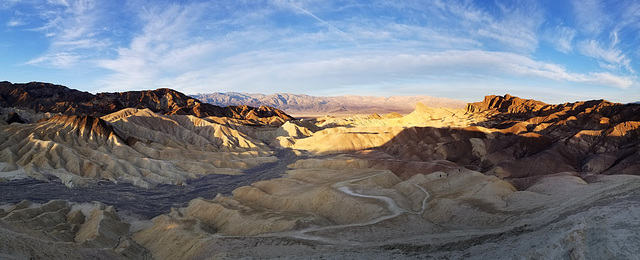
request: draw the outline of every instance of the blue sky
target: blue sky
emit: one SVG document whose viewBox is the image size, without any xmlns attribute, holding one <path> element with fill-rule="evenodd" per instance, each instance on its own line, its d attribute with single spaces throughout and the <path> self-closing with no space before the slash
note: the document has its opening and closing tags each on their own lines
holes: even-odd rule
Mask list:
<svg viewBox="0 0 640 260">
<path fill-rule="evenodd" d="M 413 1 L 249 0 L 179 1 L 157 0 L 3 0 L 0 4 L 0 80 L 15 82 L 41 81 L 54 83 L 94 93 L 150 89 L 169 87 L 188 94 L 232 91 L 270 94 L 278 92 L 318 95 L 427 95 L 477 101 L 490 94 L 509 94 L 555 103 L 594 99 L 605 99 L 616 102 L 640 102 L 640 86 L 637 72 L 640 68 L 640 2 L 587 0 L 571 1 Z"/>
</svg>

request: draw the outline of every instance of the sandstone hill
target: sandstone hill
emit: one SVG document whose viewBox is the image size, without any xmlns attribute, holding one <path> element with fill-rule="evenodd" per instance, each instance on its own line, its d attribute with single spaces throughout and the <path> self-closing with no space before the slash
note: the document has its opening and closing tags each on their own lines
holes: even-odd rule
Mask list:
<svg viewBox="0 0 640 260">
<path fill-rule="evenodd" d="M 17 178 L 26 176 L 46 181 L 51 174 L 68 186 L 86 186 L 98 180 L 127 182 L 141 187 L 150 188 L 160 183 L 169 184 L 184 184 L 187 180 L 208 174 L 240 174 L 240 170 L 274 160 L 272 153 L 264 144 L 238 131 L 231 126 L 217 123 L 210 120 L 184 115 L 159 115 L 148 109 L 134 109 L 130 108 L 101 117 L 59 115 L 30 124 L 12 124 L 5 126 L 0 134 L 0 171 L 15 173 L 9 178 Z"/>
<path fill-rule="evenodd" d="M 280 110 L 265 106 L 253 107 L 242 105 L 221 107 L 201 102 L 174 90 L 164 88 L 155 90 L 139 91 L 131 91 L 119 93 L 99 93 L 95 95 L 86 92 L 70 89 L 64 86 L 45 83 L 34 82 L 23 84 L 6 82 L 0 82 L 0 106 L 27 109 L 40 113 L 59 113 L 67 115 L 87 115 L 99 117 L 108 114 L 113 113 L 126 108 L 149 109 L 154 112 L 169 115 L 193 115 L 199 117 L 215 116 L 246 120 L 250 120 L 256 123 L 269 124 L 281 124 L 293 118 Z"/>
<path fill-rule="evenodd" d="M 463 108 L 465 104 L 461 101 L 452 99 L 426 96 L 394 96 L 390 97 L 356 96 L 351 95 L 343 96 L 333 96 L 325 97 L 300 94 L 280 93 L 268 95 L 231 92 L 224 93 L 216 92 L 209 94 L 197 94 L 192 96 L 202 101 L 219 106 L 245 105 L 256 106 L 268 106 L 280 109 L 295 115 L 343 115 L 366 114 L 376 113 L 381 114 L 386 114 L 394 112 L 402 114 L 407 114 L 412 111 L 417 103 L 422 103 L 430 107 Z"/>
</svg>

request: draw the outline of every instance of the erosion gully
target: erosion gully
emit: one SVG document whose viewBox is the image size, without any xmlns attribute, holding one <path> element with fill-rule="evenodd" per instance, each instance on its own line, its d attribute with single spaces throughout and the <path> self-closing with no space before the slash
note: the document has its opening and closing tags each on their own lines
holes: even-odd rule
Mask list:
<svg viewBox="0 0 640 260">
<path fill-rule="evenodd" d="M 281 177 L 287 169 L 288 165 L 296 161 L 297 157 L 293 151 L 286 149 L 276 149 L 274 155 L 279 159 L 275 162 L 262 164 L 256 167 L 245 170 L 242 175 L 228 175 L 214 174 L 188 181 L 188 185 L 181 186 L 161 184 L 152 189 L 145 189 L 126 183 L 115 184 L 107 181 L 101 181 L 89 187 L 79 187 L 69 188 L 63 185 L 59 180 L 45 181 L 40 181 L 33 179 L 21 179 L 0 183 L 0 204 L 14 204 L 24 200 L 29 200 L 35 203 L 44 203 L 54 199 L 67 200 L 73 202 L 82 203 L 98 201 L 108 205 L 113 205 L 117 209 L 144 219 L 149 219 L 161 214 L 168 213 L 172 207 L 185 207 L 190 200 L 200 197 L 205 198 L 213 198 L 219 193 L 229 196 L 233 190 L 239 187 L 249 185 L 253 182 Z"/>
</svg>

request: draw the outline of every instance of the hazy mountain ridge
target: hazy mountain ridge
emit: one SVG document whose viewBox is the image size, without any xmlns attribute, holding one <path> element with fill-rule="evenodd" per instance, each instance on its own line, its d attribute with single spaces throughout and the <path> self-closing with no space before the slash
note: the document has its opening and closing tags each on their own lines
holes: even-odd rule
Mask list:
<svg viewBox="0 0 640 260">
<path fill-rule="evenodd" d="M 301 115 L 323 115 L 327 114 L 338 115 L 369 114 L 373 113 L 384 114 L 395 112 L 402 114 L 407 114 L 413 111 L 417 103 L 422 103 L 430 107 L 462 108 L 467 104 L 463 101 L 446 98 L 433 97 L 427 96 L 398 96 L 386 97 L 364 96 L 347 95 L 343 96 L 313 96 L 302 94 L 278 93 L 269 95 L 248 93 L 230 92 L 223 93 L 219 92 L 215 92 L 210 94 L 196 94 L 191 96 L 205 102 L 220 106 L 240 105 L 259 106 L 269 106 L 283 110 L 290 114 Z"/>
</svg>

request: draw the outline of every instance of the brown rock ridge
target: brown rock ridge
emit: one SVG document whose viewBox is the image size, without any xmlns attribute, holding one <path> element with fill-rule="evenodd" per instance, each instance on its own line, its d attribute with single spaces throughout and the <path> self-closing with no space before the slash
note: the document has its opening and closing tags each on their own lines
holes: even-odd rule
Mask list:
<svg viewBox="0 0 640 260">
<path fill-rule="evenodd" d="M 260 124 L 272 124 L 279 125 L 293 118 L 282 111 L 271 107 L 232 106 L 222 107 L 200 102 L 199 100 L 189 97 L 177 91 L 165 88 L 154 90 L 94 94 L 71 89 L 64 86 L 45 83 L 34 82 L 23 84 L 5 82 L 0 82 L 0 107 L 12 107 L 25 108 L 40 112 L 62 113 L 68 115 L 89 115 L 99 117 L 127 108 L 148 109 L 154 112 L 169 115 L 193 115 L 199 117 L 206 117 L 213 116 L 247 120 L 251 123 Z"/>
<path fill-rule="evenodd" d="M 603 100 L 597 100 L 551 105 L 533 100 L 528 100 L 507 95 L 503 96 L 487 96 L 483 102 L 468 104 L 467 112 L 486 115 L 488 119 L 475 125 L 497 130 L 501 133 L 497 137 L 495 131 L 490 138 L 482 138 L 465 142 L 472 149 L 483 153 L 477 153 L 478 159 L 469 163 L 477 165 L 488 173 L 494 174 L 503 178 L 512 179 L 525 186 L 538 176 L 566 172 L 585 177 L 591 174 L 638 174 L 639 167 L 632 161 L 640 159 L 640 128 L 640 105 L 614 103 Z M 472 156 L 464 156 L 461 158 L 475 158 Z"/>
<path fill-rule="evenodd" d="M 640 104 L 626 104 L 614 103 L 604 100 L 594 100 L 552 105 L 539 101 L 528 99 L 523 99 L 506 94 L 505 96 L 486 96 L 483 102 L 469 103 L 466 108 L 468 113 L 473 113 L 486 115 L 489 119 L 484 125 L 492 127 L 515 121 L 525 121 L 537 124 L 547 122 L 555 122 L 569 119 L 573 116 L 579 116 L 575 119 L 583 120 L 590 116 L 600 124 L 605 125 L 627 121 L 636 121 L 640 120 L 640 114 L 636 113 L 640 110 Z"/>
<path fill-rule="evenodd" d="M 497 96 L 495 95 L 485 96 L 484 101 L 480 102 L 470 103 L 467 106 L 467 110 L 472 113 L 476 112 L 480 112 L 490 110 L 495 110 L 499 112 L 506 113 L 519 113 L 537 111 L 550 105 L 543 102 L 538 101 L 529 99 L 523 99 L 506 94 L 505 96 Z"/>
</svg>

